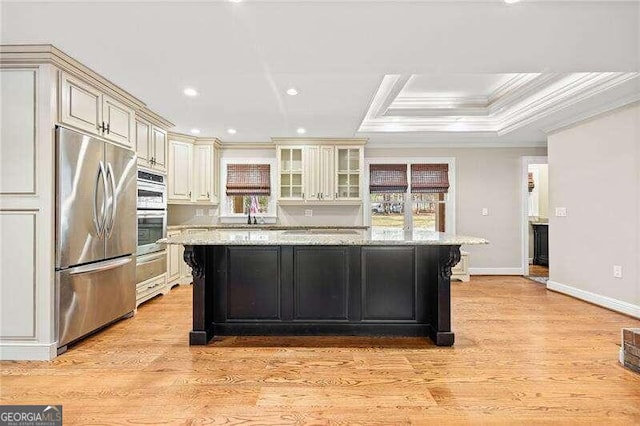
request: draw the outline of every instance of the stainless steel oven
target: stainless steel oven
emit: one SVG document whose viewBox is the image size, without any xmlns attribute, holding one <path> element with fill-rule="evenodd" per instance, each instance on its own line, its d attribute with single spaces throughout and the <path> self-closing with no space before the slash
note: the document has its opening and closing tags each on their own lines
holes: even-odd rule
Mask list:
<svg viewBox="0 0 640 426">
<path fill-rule="evenodd" d="M 165 176 L 163 175 L 140 170 L 138 171 L 137 190 L 137 208 L 140 210 L 166 210 L 167 206 Z"/>
<path fill-rule="evenodd" d="M 166 210 L 138 210 L 137 214 L 138 222 L 138 239 L 137 256 L 164 250 L 164 246 L 156 243 L 156 241 L 166 236 L 166 223 L 167 219 L 166 214 Z"/>
<path fill-rule="evenodd" d="M 139 170 L 137 184 L 137 249 L 136 254 L 139 256 L 165 250 L 164 246 L 156 243 L 156 241 L 166 236 L 167 214 L 167 207 L 165 175 Z"/>
</svg>

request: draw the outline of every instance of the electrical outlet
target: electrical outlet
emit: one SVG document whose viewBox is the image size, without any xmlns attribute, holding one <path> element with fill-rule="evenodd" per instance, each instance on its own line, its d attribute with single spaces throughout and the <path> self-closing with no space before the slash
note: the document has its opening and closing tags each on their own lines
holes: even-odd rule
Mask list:
<svg viewBox="0 0 640 426">
<path fill-rule="evenodd" d="M 556 207 L 555 210 L 555 216 L 558 217 L 566 217 L 567 215 L 567 208 L 565 207 Z"/>
<path fill-rule="evenodd" d="M 204 216 L 204 210 L 202 209 L 196 209 L 196 217 L 200 217 Z"/>
<path fill-rule="evenodd" d="M 622 278 L 622 266 L 620 265 L 613 265 L 613 276 L 616 278 Z"/>
<path fill-rule="evenodd" d="M 214 216 L 215 214 L 215 209 L 208 209 L 208 216 Z"/>
<path fill-rule="evenodd" d="M 482 216 L 487 216 L 489 215 L 489 211 L 488 208 L 482 208 Z"/>
<path fill-rule="evenodd" d="M 313 210 L 309 209 L 306 209 L 304 212 L 305 216 L 308 217 L 312 217 L 313 213 Z"/>
</svg>

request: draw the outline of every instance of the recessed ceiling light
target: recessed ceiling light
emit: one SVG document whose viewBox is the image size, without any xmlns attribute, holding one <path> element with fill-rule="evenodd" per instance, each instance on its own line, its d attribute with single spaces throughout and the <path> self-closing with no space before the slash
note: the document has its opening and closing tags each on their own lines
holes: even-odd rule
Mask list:
<svg viewBox="0 0 640 426">
<path fill-rule="evenodd" d="M 304 134 L 306 133 L 306 129 L 301 127 L 299 128 L 297 128 L 296 132 L 299 134 Z"/>
<path fill-rule="evenodd" d="M 199 96 L 198 95 L 198 93 L 194 88 L 188 87 L 183 90 L 184 95 L 191 97 Z"/>
<path fill-rule="evenodd" d="M 299 91 L 294 87 L 290 87 L 286 92 L 287 94 L 291 96 L 295 96 L 299 94 Z"/>
<path fill-rule="evenodd" d="M 200 130 L 196 128 L 194 128 L 190 130 L 191 133 L 195 135 L 200 134 Z"/>
<path fill-rule="evenodd" d="M 228 0 L 229 2 L 234 3 L 239 3 L 243 1 L 241 0 Z"/>
<path fill-rule="evenodd" d="M 228 128 L 227 131 L 227 133 L 232 134 L 232 135 L 237 133 L 237 130 L 233 128 Z"/>
<path fill-rule="evenodd" d="M 521 0 L 505 0 L 503 1 L 507 4 L 509 4 L 517 3 Z"/>
</svg>

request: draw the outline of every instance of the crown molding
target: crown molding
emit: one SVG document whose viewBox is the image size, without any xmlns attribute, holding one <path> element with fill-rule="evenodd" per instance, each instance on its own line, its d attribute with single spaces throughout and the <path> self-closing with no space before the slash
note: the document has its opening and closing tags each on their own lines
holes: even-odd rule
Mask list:
<svg viewBox="0 0 640 426">
<path fill-rule="evenodd" d="M 184 142 L 195 144 L 197 138 L 193 136 L 175 132 L 168 132 L 167 134 L 168 140 L 170 140 Z"/>
<path fill-rule="evenodd" d="M 597 72 L 587 73 L 558 74 L 554 73 L 536 74 L 519 74 L 496 89 L 488 99 L 485 107 L 473 107 L 472 102 L 479 104 L 479 97 L 454 98 L 430 96 L 422 100 L 415 96 L 402 98 L 398 101 L 392 97 L 398 95 L 409 80 L 406 76 L 394 75 L 385 76 L 358 130 L 359 133 L 376 132 L 442 132 L 464 133 L 470 136 L 495 137 L 502 136 L 531 123 L 583 101 L 592 96 L 605 92 L 640 76 L 638 72 Z M 409 107 L 408 109 L 394 109 L 394 105 Z M 467 105 L 460 104 L 467 99 Z M 403 115 L 389 115 L 393 113 Z"/>
<path fill-rule="evenodd" d="M 146 106 L 136 111 L 136 115 L 145 120 L 150 122 L 155 125 L 166 129 L 174 127 L 174 124 L 156 113 L 150 110 Z"/>
<path fill-rule="evenodd" d="M 542 130 L 548 137 L 559 132 L 596 119 L 613 112 L 640 104 L 640 93 L 630 95 L 620 98 L 606 104 L 597 109 L 588 112 L 554 124 L 555 125 L 543 128 Z"/>
<path fill-rule="evenodd" d="M 495 148 L 547 148 L 547 143 L 545 140 L 539 141 L 510 142 L 492 141 L 481 140 L 476 141 L 460 142 L 454 142 L 450 143 L 444 142 L 425 142 L 421 141 L 409 142 L 402 142 L 396 143 L 385 141 L 370 141 L 365 150 L 365 157 L 367 157 L 368 150 L 383 149 L 472 149 Z M 447 138 L 444 135 L 443 139 Z"/>
<path fill-rule="evenodd" d="M 222 145 L 222 149 L 250 149 L 254 150 L 261 149 L 274 149 L 276 145 L 272 142 L 223 142 Z"/>
<path fill-rule="evenodd" d="M 331 145 L 360 145 L 364 146 L 368 142 L 368 138 L 293 138 L 272 138 L 272 142 L 277 145 L 324 145 L 322 144 Z"/>
<path fill-rule="evenodd" d="M 94 86 L 98 89 L 119 101 L 131 106 L 136 112 L 141 114 L 146 119 L 161 127 L 169 128 L 173 127 L 173 123 L 148 109 L 145 103 L 127 91 L 118 86 L 92 69 L 84 65 L 56 47 L 50 44 L 26 44 L 24 45 L 0 45 L 0 65 L 31 65 L 50 64 L 61 70 Z"/>
</svg>

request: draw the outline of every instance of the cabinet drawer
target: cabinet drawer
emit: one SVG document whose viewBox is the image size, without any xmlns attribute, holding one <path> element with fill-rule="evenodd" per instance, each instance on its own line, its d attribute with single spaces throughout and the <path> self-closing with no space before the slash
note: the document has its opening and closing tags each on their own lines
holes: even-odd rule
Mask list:
<svg viewBox="0 0 640 426">
<path fill-rule="evenodd" d="M 142 283 L 166 273 L 167 267 L 167 259 L 166 252 L 164 249 L 163 251 L 137 257 L 136 272 L 136 283 Z"/>
</svg>

